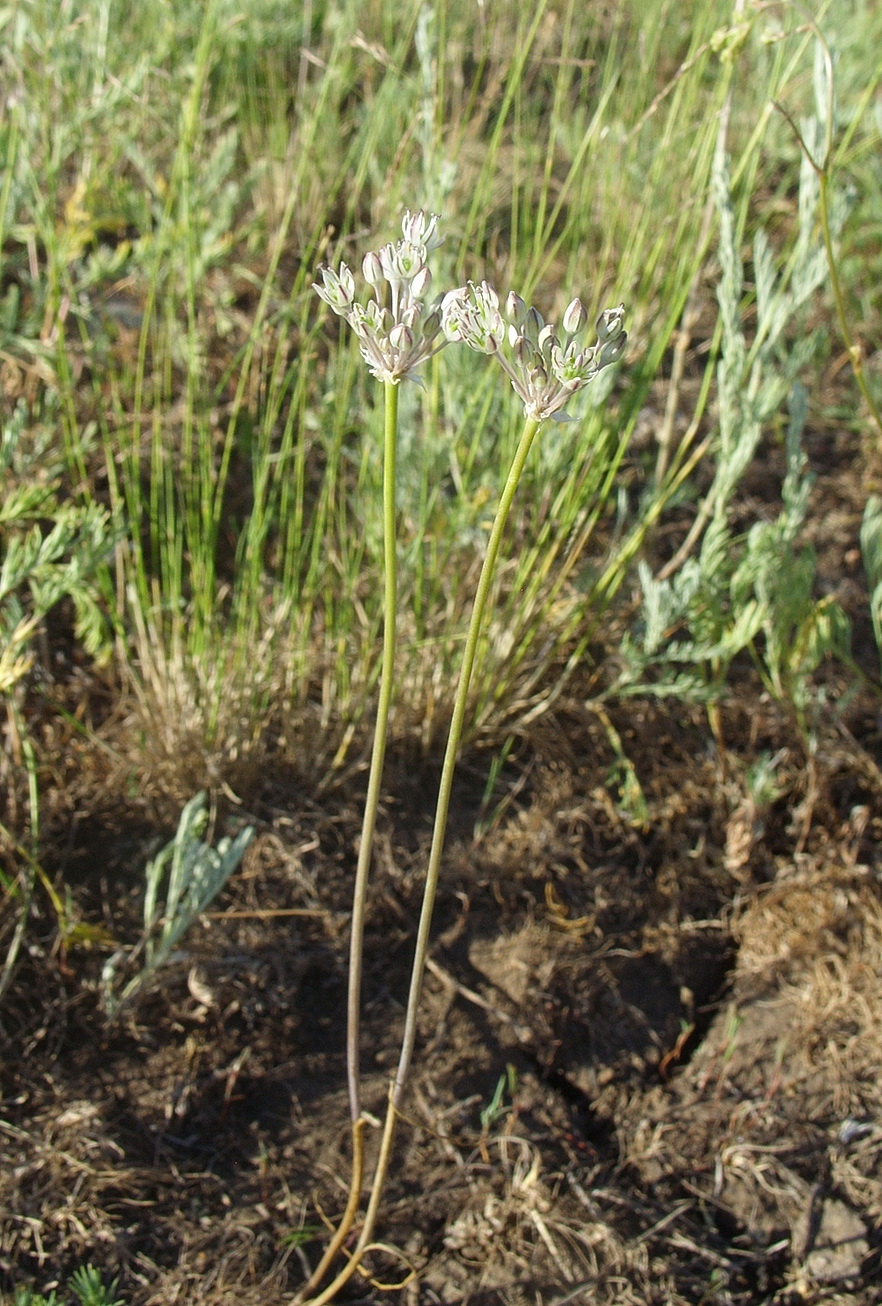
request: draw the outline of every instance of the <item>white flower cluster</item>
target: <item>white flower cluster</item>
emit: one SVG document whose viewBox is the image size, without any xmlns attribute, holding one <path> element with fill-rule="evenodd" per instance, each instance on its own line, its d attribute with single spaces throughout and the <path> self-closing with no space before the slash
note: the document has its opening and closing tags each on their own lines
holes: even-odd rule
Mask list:
<svg viewBox="0 0 882 1306">
<path fill-rule="evenodd" d="M 448 293 L 442 300 L 442 326 L 447 339 L 461 341 L 476 351 L 496 356 L 524 405 L 526 415 L 539 423 L 546 419 L 567 420 L 559 415 L 573 394 L 591 382 L 602 369 L 622 356 L 628 338 L 623 329 L 624 305 L 602 311 L 596 323 L 597 342 L 589 348 L 582 348 L 578 341 L 588 318 L 580 299 L 573 299 L 563 317 L 563 341 L 552 323 L 546 324 L 535 307 L 527 308 L 522 298 L 512 291 L 507 298 L 504 321 L 496 291 L 486 281 L 477 286 L 473 283 Z"/>
<path fill-rule="evenodd" d="M 513 291 L 507 298 L 504 318 L 495 289 L 485 281 L 478 286 L 471 282 L 429 302 L 427 297 L 432 280 L 426 257 L 442 242 L 437 233 L 439 216 L 406 211 L 402 223 L 403 239 L 366 255 L 361 269 L 374 297 L 365 306 L 356 301 L 356 282 L 345 262 L 336 270 L 321 268 L 322 285 L 313 284 L 317 294 L 339 315 L 345 318 L 358 336 L 361 353 L 375 378 L 396 384 L 404 377 L 419 381 L 415 370 L 449 343 L 458 342 L 497 358 L 522 402 L 527 416 L 540 423 L 548 418 L 568 420 L 560 414 L 572 395 L 591 382 L 602 369 L 622 356 L 628 338 L 623 329 L 624 305 L 602 311 L 595 325 L 597 341 L 586 349 L 578 341 L 588 318 L 580 299 L 572 300 L 563 317 L 563 338 Z"/>
<path fill-rule="evenodd" d="M 373 298 L 364 306 L 356 301 L 356 284 L 352 271 L 342 261 L 337 273 L 330 268 L 321 268 L 322 285 L 314 283 L 315 292 L 340 316 L 344 317 L 358 336 L 360 350 L 374 378 L 396 384 L 404 377 L 416 380 L 415 369 L 449 343 L 441 335 L 440 299 L 428 304 L 427 296 L 431 283 L 431 274 L 426 262 L 428 253 L 442 243 L 437 234 L 438 216 L 406 211 L 402 223 L 403 239 L 365 256 L 362 267 L 364 278 L 373 291 Z"/>
</svg>

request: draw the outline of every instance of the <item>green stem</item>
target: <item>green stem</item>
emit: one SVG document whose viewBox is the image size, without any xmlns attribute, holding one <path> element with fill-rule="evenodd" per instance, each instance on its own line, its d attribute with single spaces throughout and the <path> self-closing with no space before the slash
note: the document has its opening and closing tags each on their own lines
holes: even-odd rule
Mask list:
<svg viewBox="0 0 882 1306">
<path fill-rule="evenodd" d="M 416 1038 L 418 1013 L 428 951 L 431 924 L 445 838 L 455 767 L 467 709 L 471 678 L 485 612 L 497 564 L 502 538 L 513 499 L 529 452 L 540 423 L 529 417 L 526 422 L 507 477 L 491 532 L 476 592 L 463 658 L 441 775 L 432 840 L 416 943 L 400 1058 L 395 1078 L 391 1086 L 378 1159 L 362 1230 L 347 1264 L 325 1290 L 305 1305 L 322 1306 L 331 1301 L 354 1274 L 371 1243 L 390 1163 L 396 1122 L 407 1082 Z"/>
<path fill-rule="evenodd" d="M 400 1058 L 391 1099 L 390 1113 L 394 1114 L 400 1107 L 406 1085 L 416 1037 L 416 1023 L 428 951 L 429 937 L 447 825 L 449 807 L 456 762 L 467 710 L 471 678 L 486 607 L 495 573 L 503 535 L 511 506 L 528 455 L 540 423 L 528 417 L 520 438 L 501 497 L 491 532 L 477 588 L 466 641 L 441 775 L 432 840 L 417 936 Z M 374 1190 L 383 1177 L 378 1174 L 374 1182 Z"/>
<path fill-rule="evenodd" d="M 388 719 L 393 689 L 395 654 L 397 582 L 395 511 L 395 489 L 398 401 L 398 385 L 387 380 L 384 384 L 385 409 L 383 490 L 384 568 L 385 577 L 383 645 L 381 675 L 374 738 L 353 897 L 350 945 L 346 1054 L 350 1109 L 353 1126 L 361 1115 L 360 1070 L 360 1017 L 365 909 L 375 827 L 385 755 Z"/>
</svg>

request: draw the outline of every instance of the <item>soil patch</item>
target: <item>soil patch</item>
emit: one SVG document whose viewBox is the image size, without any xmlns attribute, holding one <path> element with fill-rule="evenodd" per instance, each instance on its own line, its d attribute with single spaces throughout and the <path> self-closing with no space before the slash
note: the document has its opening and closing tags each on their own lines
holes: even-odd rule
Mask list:
<svg viewBox="0 0 882 1306">
<path fill-rule="evenodd" d="M 865 716 L 827 724 L 810 760 L 786 720 L 767 701 L 742 699 L 725 713 L 726 763 L 710 748 L 703 714 L 633 701 L 614 715 L 644 798 L 639 821 L 610 780 L 617 762 L 603 720 L 575 700 L 505 771 L 489 812 L 465 785 L 441 889 L 416 1068 L 381 1226 L 383 1240 L 399 1252 L 371 1261 L 376 1283 L 401 1282 L 412 1264 L 419 1276 L 404 1292 L 408 1303 L 604 1303 L 877 1301 L 882 1198 L 880 779 Z M 348 1135 L 343 1056 L 346 939 L 360 784 L 317 804 L 279 778 L 249 804 L 260 831 L 228 889 L 185 940 L 185 949 L 115 1023 L 106 1022 L 99 1007 L 100 951 L 58 950 L 34 932 L 4 1013 L 0 1266 L 6 1291 L 24 1280 L 47 1292 L 85 1261 L 97 1265 L 134 1306 L 185 1302 L 264 1304 L 295 1292 L 345 1203 Z M 380 1114 L 397 1048 L 437 767 L 402 762 L 400 800 L 392 761 L 368 926 L 363 1067 L 367 1108 Z M 169 832 L 145 833 L 143 808 L 112 819 L 141 832 L 139 851 L 84 822 L 65 851 L 68 880 L 101 909 L 117 938 L 137 938 L 137 879 L 131 873 Z M 770 742 L 778 755 L 778 796 L 760 811 L 742 778 Z M 363 1283 L 348 1298 L 380 1300 L 382 1289 Z M 486 770 L 486 758 L 471 758 L 462 773 Z"/>
</svg>

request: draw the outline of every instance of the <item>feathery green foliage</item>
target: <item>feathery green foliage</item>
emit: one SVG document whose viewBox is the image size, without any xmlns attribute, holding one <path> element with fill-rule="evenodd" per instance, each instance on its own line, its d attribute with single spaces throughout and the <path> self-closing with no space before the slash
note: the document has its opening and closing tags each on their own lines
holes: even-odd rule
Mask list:
<svg viewBox="0 0 882 1306">
<path fill-rule="evenodd" d="M 812 487 L 801 442 L 808 414 L 808 395 L 800 378 L 819 353 L 820 337 L 805 330 L 805 309 L 825 278 L 825 252 L 817 237 L 817 176 L 804 159 L 800 175 L 799 222 L 792 250 L 778 269 L 767 234 L 759 227 L 752 244 L 755 324 L 749 341 L 744 324 L 744 270 L 738 247 L 727 160 L 721 146 L 715 163 L 714 186 L 720 225 L 718 298 L 720 307 L 721 344 L 718 368 L 718 428 L 712 447 L 714 475 L 684 547 L 661 579 L 654 578 L 645 562 L 638 564 L 643 603 L 639 630 L 627 634 L 621 647 L 626 667 L 614 687 L 613 693 L 654 693 L 711 701 L 724 694 L 730 665 L 738 654 L 749 649 L 769 690 L 782 701 L 792 702 L 802 722 L 809 702 L 809 678 L 828 654 L 847 655 L 850 637 L 847 619 L 834 599 L 814 599 L 815 563 L 812 549 L 799 543 Z M 780 513 L 772 522 L 755 522 L 745 533 L 732 524 L 733 499 L 763 437 L 773 434 L 785 404 L 789 407 Z M 821 133 L 819 116 L 803 126 L 809 140 Z M 841 230 L 845 206 L 836 204 L 834 230 Z"/>
<path fill-rule="evenodd" d="M 9 693 L 33 665 L 32 644 L 48 613 L 64 598 L 70 598 L 75 608 L 75 634 L 94 657 L 107 650 L 108 632 L 98 601 L 97 572 L 108 558 L 113 543 L 106 512 L 93 501 L 80 506 L 60 499 L 62 468 L 58 452 L 52 442 L 51 411 L 38 424 L 21 403 L 0 431 L 0 655 L 0 693 Z"/>
</svg>

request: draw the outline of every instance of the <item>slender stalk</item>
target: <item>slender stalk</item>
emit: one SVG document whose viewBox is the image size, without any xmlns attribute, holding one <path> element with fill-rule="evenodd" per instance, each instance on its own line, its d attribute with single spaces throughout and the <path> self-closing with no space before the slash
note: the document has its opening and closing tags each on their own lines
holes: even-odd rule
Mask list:
<svg viewBox="0 0 882 1306">
<path fill-rule="evenodd" d="M 362 1190 L 364 1167 L 364 1118 L 361 1111 L 360 1057 L 361 996 L 366 899 L 386 746 L 388 721 L 393 689 L 396 642 L 397 572 L 395 493 L 398 405 L 398 383 L 386 380 L 384 384 L 383 526 L 384 536 L 384 624 L 381 674 L 374 737 L 353 896 L 348 980 L 346 1055 L 352 1134 L 352 1168 L 347 1205 L 338 1227 L 302 1293 L 307 1294 L 317 1287 L 343 1245 L 355 1221 Z"/>
<path fill-rule="evenodd" d="M 527 458 L 540 423 L 529 417 L 525 423 L 501 497 L 489 539 L 476 593 L 466 641 L 442 769 L 430 852 L 412 970 L 401 1052 L 390 1105 L 390 1113 L 396 1112 L 400 1107 L 406 1085 L 416 1037 L 416 1023 L 428 951 L 429 937 L 446 831 L 449 807 L 456 762 L 464 725 L 472 674 L 485 612 L 496 568 L 503 535 L 512 503 Z M 374 1181 L 374 1191 L 384 1178 L 379 1170 Z"/>
<path fill-rule="evenodd" d="M 529 452 L 540 423 L 528 417 L 519 441 L 498 506 L 480 576 L 469 626 L 441 775 L 431 847 L 416 942 L 400 1057 L 394 1081 L 391 1086 L 378 1159 L 362 1230 L 347 1264 L 327 1287 L 304 1306 L 322 1306 L 331 1301 L 357 1270 L 365 1253 L 370 1247 L 390 1164 L 396 1122 L 407 1083 L 416 1037 L 417 1019 L 428 952 L 430 931 L 444 845 L 454 773 L 468 705 L 470 684 L 485 612 L 495 572 L 502 539 L 513 499 Z"/>
<path fill-rule="evenodd" d="M 353 897 L 350 945 L 346 1056 L 351 1118 L 354 1126 L 361 1115 L 360 1072 L 360 1016 L 365 910 L 375 828 L 385 756 L 388 720 L 393 689 L 396 639 L 397 568 L 395 518 L 395 490 L 398 402 L 398 384 L 385 380 L 384 464 L 383 477 L 384 582 L 384 625 L 381 675 L 374 738 Z"/>
</svg>

